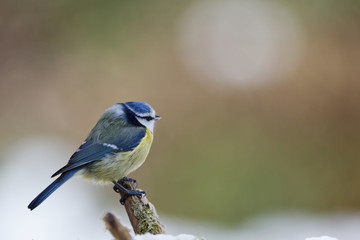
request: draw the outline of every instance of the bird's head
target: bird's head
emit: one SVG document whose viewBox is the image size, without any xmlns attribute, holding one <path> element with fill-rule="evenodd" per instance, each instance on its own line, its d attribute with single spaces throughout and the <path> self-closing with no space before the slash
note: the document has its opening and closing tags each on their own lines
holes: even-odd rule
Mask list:
<svg viewBox="0 0 360 240">
<path fill-rule="evenodd" d="M 127 121 L 131 124 L 139 125 L 139 124 L 147 128 L 152 132 L 153 132 L 154 126 L 155 121 L 159 120 L 161 117 L 155 114 L 155 110 L 148 104 L 144 102 L 132 101 L 128 102 L 122 103 L 118 103 L 114 105 L 107 110 L 113 112 L 115 117 L 120 117 Z"/>
</svg>

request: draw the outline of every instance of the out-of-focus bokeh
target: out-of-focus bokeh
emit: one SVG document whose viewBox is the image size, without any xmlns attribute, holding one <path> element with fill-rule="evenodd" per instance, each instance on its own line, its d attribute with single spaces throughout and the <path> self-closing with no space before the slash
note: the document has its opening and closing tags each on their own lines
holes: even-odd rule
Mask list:
<svg viewBox="0 0 360 240">
<path fill-rule="evenodd" d="M 2 204 L 14 208 L 25 208 L 34 196 L 50 183 L 49 176 L 65 164 L 72 153 L 85 138 L 104 110 L 117 102 L 136 100 L 149 102 L 163 119 L 156 124 L 154 143 L 147 160 L 143 166 L 131 175 L 139 181 L 140 187 L 148 192 L 148 197 L 156 206 L 159 212 L 167 215 L 231 226 L 239 224 L 254 216 L 296 210 L 314 213 L 355 212 L 360 209 L 360 106 L 360 2 L 355 0 L 335 1 L 326 0 L 284 1 L 241 0 L 131 1 L 41 1 L 1 1 L 0 6 L 0 151 L 0 185 L 16 188 L 12 199 L 23 199 L 24 205 Z M 92 193 L 91 197 L 78 188 L 76 194 L 66 195 L 61 188 L 39 207 L 53 204 L 60 197 L 64 208 L 53 214 L 67 215 L 69 225 L 75 212 L 66 213 L 67 206 L 91 200 L 104 208 L 116 212 L 119 208 L 116 196 L 112 191 L 82 183 Z M 55 136 L 54 144 L 62 139 L 56 156 L 44 158 L 48 151 L 35 146 L 36 151 L 22 152 L 34 143 L 43 143 L 39 136 L 45 136 L 45 143 Z M 23 153 L 23 160 L 12 162 L 11 153 Z M 39 214 L 37 209 L 31 213 L 26 213 L 31 227 L 31 214 Z M 75 183 L 70 179 L 62 188 Z M 6 180 L 4 176 L 10 176 L 17 181 Z M 26 194 L 22 192 L 26 181 Z"/>
</svg>

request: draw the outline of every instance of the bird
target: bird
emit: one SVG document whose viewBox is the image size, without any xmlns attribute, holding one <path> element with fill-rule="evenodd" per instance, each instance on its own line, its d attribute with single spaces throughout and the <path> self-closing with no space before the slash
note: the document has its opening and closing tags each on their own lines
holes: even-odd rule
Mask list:
<svg viewBox="0 0 360 240">
<path fill-rule="evenodd" d="M 35 209 L 58 188 L 73 176 L 78 175 L 96 182 L 104 183 L 111 182 L 115 184 L 114 188 L 120 188 L 125 192 L 125 196 L 121 199 L 122 205 L 127 195 L 135 195 L 140 196 L 146 192 L 138 190 L 128 190 L 121 186 L 117 181 L 130 181 L 135 182 L 137 180 L 126 177 L 143 164 L 149 152 L 153 139 L 154 123 L 162 117 L 155 114 L 155 110 L 148 104 L 144 102 L 134 101 L 120 103 L 116 103 L 104 112 L 85 140 L 73 154 L 66 165 L 54 173 L 51 177 L 59 176 L 55 180 L 36 197 L 27 207 L 31 210 Z"/>
</svg>

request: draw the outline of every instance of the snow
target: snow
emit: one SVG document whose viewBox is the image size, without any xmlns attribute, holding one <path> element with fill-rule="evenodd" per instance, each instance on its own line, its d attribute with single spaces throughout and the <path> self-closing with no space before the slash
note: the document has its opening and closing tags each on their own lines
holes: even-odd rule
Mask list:
<svg viewBox="0 0 360 240">
<path fill-rule="evenodd" d="M 132 239 L 137 240 L 199 240 L 201 239 L 194 237 L 196 236 L 186 234 L 182 234 L 175 236 L 170 235 L 166 234 L 162 234 L 154 235 L 149 233 L 147 234 L 141 235 L 137 235 Z"/>
<path fill-rule="evenodd" d="M 323 236 L 319 237 L 313 237 L 307 238 L 304 240 L 336 240 L 338 239 L 326 236 Z"/>
</svg>

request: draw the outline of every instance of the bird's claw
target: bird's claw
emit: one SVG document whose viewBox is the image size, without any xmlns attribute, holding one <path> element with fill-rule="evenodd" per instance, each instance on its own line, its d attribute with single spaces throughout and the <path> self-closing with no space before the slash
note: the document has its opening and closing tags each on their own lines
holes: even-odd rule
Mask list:
<svg viewBox="0 0 360 240">
<path fill-rule="evenodd" d="M 129 190 L 125 188 L 125 187 L 120 184 L 121 183 L 123 179 L 122 179 L 118 181 L 120 182 L 113 181 L 114 185 L 113 189 L 114 189 L 115 192 L 120 193 L 120 189 L 123 193 L 124 191 L 124 195 L 121 197 L 120 202 L 123 206 L 124 204 L 126 199 L 130 196 L 136 196 L 141 199 L 143 194 L 146 195 L 146 192 L 142 190 Z"/>
<path fill-rule="evenodd" d="M 129 177 L 124 177 L 119 180 L 119 181 L 122 185 L 125 181 L 133 183 L 134 184 L 136 185 L 132 187 L 137 188 L 138 185 L 137 180 Z"/>
<path fill-rule="evenodd" d="M 130 196 L 136 196 L 140 199 L 142 198 L 143 194 L 146 195 L 146 192 L 142 190 L 128 190 L 128 192 L 124 192 L 126 193 L 121 197 L 120 202 L 123 206 L 124 204 L 126 199 Z"/>
<path fill-rule="evenodd" d="M 120 191 L 117 185 L 116 184 L 113 186 L 113 190 L 117 193 L 121 192 Z"/>
</svg>

